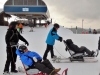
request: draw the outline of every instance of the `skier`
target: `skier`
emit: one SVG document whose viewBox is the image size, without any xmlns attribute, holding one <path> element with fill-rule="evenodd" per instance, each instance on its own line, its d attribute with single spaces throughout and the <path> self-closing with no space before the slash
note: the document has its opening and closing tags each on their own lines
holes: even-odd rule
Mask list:
<svg viewBox="0 0 100 75">
<path fill-rule="evenodd" d="M 29 27 L 31 28 L 29 32 L 33 32 L 34 24 L 31 22 L 33 21 L 29 22 Z"/>
<path fill-rule="evenodd" d="M 97 34 L 97 30 L 95 28 L 93 31 L 93 34 Z"/>
<path fill-rule="evenodd" d="M 21 22 L 19 25 L 20 30 L 19 33 L 22 33 L 23 29 L 23 24 Z"/>
<path fill-rule="evenodd" d="M 17 56 L 15 52 L 16 52 L 16 47 L 11 47 L 12 45 L 16 45 L 18 42 L 20 40 L 24 42 L 25 42 L 25 44 L 29 45 L 29 44 L 23 36 L 21 36 L 17 30 L 18 24 L 18 23 L 14 21 L 12 22 L 11 22 L 8 30 L 5 36 L 5 40 L 7 47 L 6 45 L 7 59 L 5 64 L 4 73 L 2 74 L 6 75 L 4 74 L 9 74 L 9 66 L 11 62 L 11 72 L 17 73 L 18 71 L 16 69 L 16 64 L 15 66 Z"/>
<path fill-rule="evenodd" d="M 61 43 L 62 41 L 62 37 L 60 37 L 57 33 L 57 31 L 60 26 L 56 23 L 55 23 L 53 28 L 49 31 L 46 41 L 47 45 L 47 47 L 43 57 L 44 60 L 47 59 L 48 52 L 50 51 L 51 52 L 51 56 L 52 60 L 53 60 L 58 56 L 54 55 L 53 46 L 55 43 L 55 39 L 60 41 Z"/>
<path fill-rule="evenodd" d="M 99 36 L 98 45 L 98 50 L 100 50 L 100 38 Z"/>
<path fill-rule="evenodd" d="M 67 46 L 68 44 L 69 49 L 70 49 L 76 53 L 82 53 L 86 52 L 88 55 L 89 56 L 94 56 L 95 52 L 93 51 L 91 51 L 84 46 L 81 46 L 80 48 L 76 45 L 75 45 L 71 39 L 67 39 L 66 42 Z"/>
<path fill-rule="evenodd" d="M 27 50 L 29 49 L 24 45 L 22 45 L 18 47 L 20 48 L 16 50 L 16 54 L 19 55 L 22 62 L 24 64 L 28 66 L 30 67 L 28 68 L 33 68 L 31 67 L 35 68 L 34 67 L 38 69 L 38 70 L 44 72 L 42 73 L 47 73 L 49 75 L 56 75 L 57 73 L 58 72 L 59 72 L 61 68 L 57 69 L 54 68 L 48 59 L 43 61 L 42 63 L 42 58 L 38 53 Z M 27 62 L 26 63 L 26 61 L 27 61 Z"/>
<path fill-rule="evenodd" d="M 89 34 L 91 34 L 91 28 L 89 28 Z"/>
</svg>

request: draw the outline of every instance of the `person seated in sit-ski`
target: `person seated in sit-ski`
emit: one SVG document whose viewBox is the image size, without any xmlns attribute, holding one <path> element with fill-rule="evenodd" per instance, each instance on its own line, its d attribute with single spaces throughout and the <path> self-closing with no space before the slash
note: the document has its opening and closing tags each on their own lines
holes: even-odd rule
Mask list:
<svg viewBox="0 0 100 75">
<path fill-rule="evenodd" d="M 24 64 L 27 66 L 32 67 L 30 68 L 34 67 L 40 71 L 49 75 L 56 75 L 58 71 L 59 72 L 61 69 L 62 68 L 56 69 L 55 69 L 48 59 L 43 61 L 42 62 L 42 58 L 38 53 L 30 51 L 29 51 L 25 45 L 22 45 L 18 47 L 20 48 L 16 50 L 16 54 L 19 55 L 22 62 Z"/>
<path fill-rule="evenodd" d="M 67 39 L 66 42 L 67 46 L 68 44 L 69 50 L 70 48 L 73 52 L 78 53 L 85 53 L 85 51 L 88 55 L 89 56 L 95 56 L 95 51 L 91 51 L 84 46 L 81 46 L 80 48 L 76 45 L 75 45 L 71 39 Z"/>
</svg>

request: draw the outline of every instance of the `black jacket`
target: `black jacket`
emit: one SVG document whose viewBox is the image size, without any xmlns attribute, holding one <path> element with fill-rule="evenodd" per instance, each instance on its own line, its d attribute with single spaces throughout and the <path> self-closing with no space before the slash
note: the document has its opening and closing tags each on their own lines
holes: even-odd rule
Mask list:
<svg viewBox="0 0 100 75">
<path fill-rule="evenodd" d="M 80 49 L 77 45 L 73 44 L 70 44 L 69 48 L 76 53 L 80 51 Z"/>
<path fill-rule="evenodd" d="M 8 30 L 5 36 L 5 41 L 8 47 L 11 46 L 12 41 L 13 43 L 17 44 L 19 40 L 24 41 L 22 42 L 27 42 L 25 38 L 19 34 L 20 33 L 16 30 L 18 29 L 8 29 Z"/>
<path fill-rule="evenodd" d="M 98 46 L 99 51 L 100 49 L 100 39 L 99 37 Z"/>
<path fill-rule="evenodd" d="M 70 49 L 76 53 L 80 51 L 80 48 L 76 45 L 73 43 L 71 39 L 67 39 L 69 40 L 66 40 L 66 44 L 68 45 L 69 49 Z"/>
</svg>

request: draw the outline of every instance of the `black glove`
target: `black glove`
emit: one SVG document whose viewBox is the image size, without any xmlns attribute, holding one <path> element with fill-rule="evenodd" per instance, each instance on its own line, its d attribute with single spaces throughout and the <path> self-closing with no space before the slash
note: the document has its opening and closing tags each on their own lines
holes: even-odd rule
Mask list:
<svg viewBox="0 0 100 75">
<path fill-rule="evenodd" d="M 29 46 L 29 44 L 26 40 L 25 45 Z"/>
<path fill-rule="evenodd" d="M 63 38 L 61 37 L 60 36 L 58 40 L 61 42 L 62 42 Z"/>
</svg>

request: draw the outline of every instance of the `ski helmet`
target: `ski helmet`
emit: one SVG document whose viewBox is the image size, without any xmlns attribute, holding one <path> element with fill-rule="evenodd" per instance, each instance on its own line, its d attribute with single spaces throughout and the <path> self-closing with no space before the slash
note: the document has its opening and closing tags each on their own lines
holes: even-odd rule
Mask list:
<svg viewBox="0 0 100 75">
<path fill-rule="evenodd" d="M 10 23 L 9 28 L 12 28 L 13 29 L 17 27 L 15 26 L 19 23 L 15 21 L 14 21 Z"/>
<path fill-rule="evenodd" d="M 24 52 L 25 48 L 26 49 L 28 48 L 24 45 L 20 45 L 22 46 L 19 46 L 19 50 L 22 52 Z"/>
<path fill-rule="evenodd" d="M 59 28 L 60 27 L 59 24 L 55 23 L 54 26 L 54 28 Z"/>
</svg>

